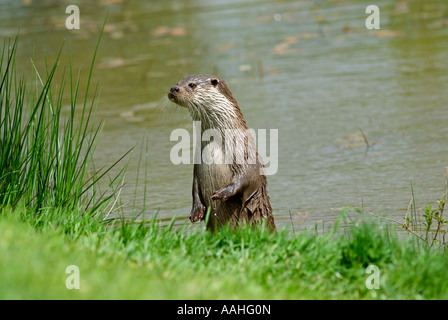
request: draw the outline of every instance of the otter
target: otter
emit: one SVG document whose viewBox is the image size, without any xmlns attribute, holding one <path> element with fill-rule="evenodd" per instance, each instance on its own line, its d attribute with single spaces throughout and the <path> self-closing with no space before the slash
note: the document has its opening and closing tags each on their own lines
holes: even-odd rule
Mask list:
<svg viewBox="0 0 448 320">
<path fill-rule="evenodd" d="M 228 223 L 234 228 L 246 223 L 253 226 L 265 220 L 266 226 L 272 231 L 276 230 L 274 219 L 267 190 L 267 180 L 264 174 L 264 166 L 256 149 L 254 138 L 251 134 L 246 134 L 249 130 L 239 105 L 224 81 L 216 76 L 204 74 L 196 74 L 185 77 L 169 90 L 167 95 L 170 100 L 180 106 L 188 109 L 194 122 L 200 121 L 201 131 L 201 136 L 210 129 L 215 133 L 210 141 L 201 141 L 202 159 L 207 158 L 213 160 L 194 164 L 192 193 L 193 203 L 189 219 L 193 222 L 205 219 L 206 211 L 210 209 L 207 225 L 207 229 L 214 230 Z M 235 146 L 233 150 L 226 146 Z M 221 161 L 225 158 L 232 161 Z"/>
</svg>

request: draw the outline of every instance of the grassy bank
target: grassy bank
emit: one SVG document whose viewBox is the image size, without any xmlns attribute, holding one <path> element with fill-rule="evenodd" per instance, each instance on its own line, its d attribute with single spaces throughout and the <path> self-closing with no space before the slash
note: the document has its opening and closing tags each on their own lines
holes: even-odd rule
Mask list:
<svg viewBox="0 0 448 320">
<path fill-rule="evenodd" d="M 121 224 L 112 229 L 98 222 L 87 225 L 80 217 L 80 213 L 71 212 L 73 229 L 61 228 L 54 218 L 65 216 L 61 213 L 41 219 L 39 228 L 18 209 L 14 210 L 3 210 L 0 219 L 0 284 L 0 298 L 81 299 L 292 299 L 448 299 L 448 257 L 443 251 L 415 245 L 411 238 L 398 238 L 391 232 L 374 225 L 364 224 L 333 234 L 314 235 L 304 232 L 294 236 L 284 231 L 274 235 L 262 230 L 243 229 L 236 232 L 225 230 L 212 234 L 206 231 L 192 232 L 186 229 L 178 230 L 163 229 L 154 224 Z M 65 271 L 69 265 L 76 265 L 79 269 L 80 289 L 67 290 L 66 281 L 70 274 Z M 378 266 L 380 285 L 379 289 L 368 289 L 365 282 L 370 274 L 365 272 L 368 265 Z"/>
<path fill-rule="evenodd" d="M 15 51 L 18 43 L 5 43 L 1 52 L 0 117 L 0 299 L 312 299 L 415 298 L 434 299 L 448 298 L 448 258 L 443 247 L 417 244 L 414 237 L 399 237 L 376 221 L 372 224 L 364 223 L 343 230 L 335 229 L 325 234 L 302 233 L 293 235 L 285 231 L 273 234 L 261 229 L 243 228 L 234 232 L 224 229 L 212 234 L 204 230 L 192 231 L 187 227 L 173 231 L 170 226 L 162 228 L 152 221 L 138 222 L 106 219 L 114 209 L 126 167 L 122 162 L 128 151 L 109 167 L 96 171 L 92 158 L 102 125 L 94 124 L 95 95 L 85 92 L 83 101 L 78 100 L 79 76 L 75 79 L 71 63 L 66 77 L 56 87 L 53 83 L 58 60 L 41 75 L 33 66 L 31 84 L 27 88 L 25 78 L 15 74 Z M 368 289 L 366 267 L 376 265 L 379 289 Z M 79 272 L 79 289 L 69 289 L 66 284 L 75 284 L 72 271 L 66 272 L 68 266 L 75 266 Z M 443 225 L 443 207 L 437 211 L 429 209 L 427 216 Z M 66 83 L 70 100 L 68 112 L 64 117 L 62 112 Z M 118 164 L 122 166 L 117 175 L 110 176 L 111 169 Z M 100 191 L 98 184 L 105 179 L 109 188 Z M 86 85 L 89 89 L 96 50 Z"/>
</svg>

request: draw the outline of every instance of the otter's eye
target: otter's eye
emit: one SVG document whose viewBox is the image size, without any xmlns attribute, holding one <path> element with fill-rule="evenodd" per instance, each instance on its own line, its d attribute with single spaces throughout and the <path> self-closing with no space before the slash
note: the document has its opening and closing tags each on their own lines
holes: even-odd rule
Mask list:
<svg viewBox="0 0 448 320">
<path fill-rule="evenodd" d="M 195 88 L 196 84 L 194 83 L 190 83 L 187 85 L 191 88 Z"/>
</svg>

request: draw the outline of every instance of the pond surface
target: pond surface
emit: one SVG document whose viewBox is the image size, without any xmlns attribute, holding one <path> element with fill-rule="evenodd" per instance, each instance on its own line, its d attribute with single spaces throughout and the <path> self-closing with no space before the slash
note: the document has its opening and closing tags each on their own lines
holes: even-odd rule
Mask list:
<svg viewBox="0 0 448 320">
<path fill-rule="evenodd" d="M 75 1 L 80 10 L 80 30 L 67 30 L 65 26 L 65 5 L 58 1 L 9 0 L 0 2 L 0 32 L 2 36 L 14 37 L 20 28 L 20 40 L 17 61 L 21 72 L 31 72 L 30 56 L 34 56 L 38 68 L 44 71 L 45 59 L 52 62 L 64 42 L 61 65 L 67 66 L 71 51 L 74 68 L 81 71 L 84 88 L 91 60 L 103 21 L 107 20 L 97 57 L 92 81 L 102 88 L 96 118 L 105 122 L 97 150 L 96 167 L 111 164 L 133 146 L 137 145 L 129 167 L 121 197 L 124 211 L 131 215 L 131 205 L 147 206 L 147 218 L 156 213 L 164 222 L 177 215 L 176 226 L 185 223 L 191 207 L 192 165 L 173 165 L 170 160 L 170 150 L 176 143 L 170 141 L 171 131 L 177 128 L 192 129 L 190 117 L 186 110 L 166 103 L 165 96 L 170 87 L 186 75 L 197 73 L 213 73 L 224 79 L 238 101 L 250 127 L 256 129 L 278 129 L 278 172 L 268 177 L 268 186 L 277 226 L 299 229 L 316 225 L 331 226 L 345 206 L 363 206 L 371 211 L 394 216 L 401 221 L 410 200 L 412 183 L 417 207 L 433 203 L 443 194 L 445 168 L 448 164 L 448 3 L 444 1 L 383 1 L 379 2 L 381 30 L 368 30 L 365 26 L 367 4 L 360 1 L 170 1 L 117 0 Z M 144 173 L 137 171 L 140 146 L 144 137 L 148 143 L 146 193 L 143 185 Z M 140 179 L 136 191 L 134 186 L 137 173 Z"/>
</svg>

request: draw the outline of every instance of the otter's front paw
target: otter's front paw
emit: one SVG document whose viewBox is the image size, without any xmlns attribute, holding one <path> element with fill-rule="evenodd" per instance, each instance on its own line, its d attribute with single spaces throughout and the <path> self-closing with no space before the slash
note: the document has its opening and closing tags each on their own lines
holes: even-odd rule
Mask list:
<svg viewBox="0 0 448 320">
<path fill-rule="evenodd" d="M 190 221 L 194 223 L 204 218 L 204 217 L 206 210 L 205 206 L 201 203 L 196 203 L 194 204 L 189 217 Z"/>
<path fill-rule="evenodd" d="M 224 201 L 228 200 L 231 196 L 235 195 L 236 187 L 234 183 L 230 183 L 230 184 L 223 188 L 215 192 L 214 193 L 211 198 L 213 200 L 220 200 Z"/>
</svg>

